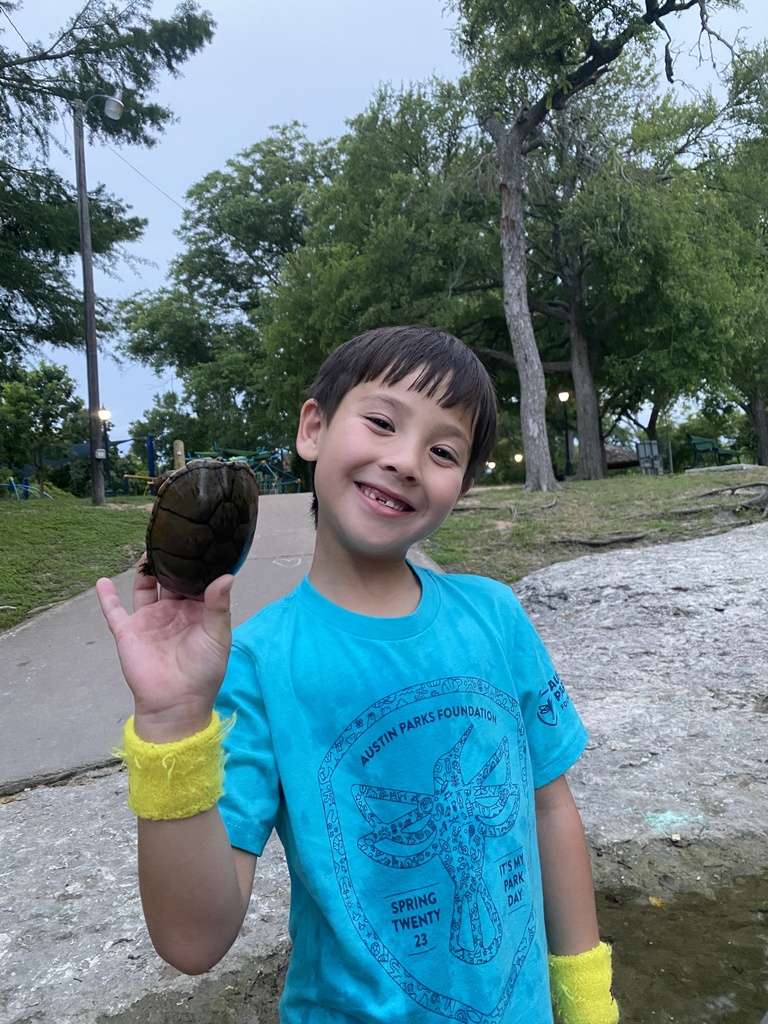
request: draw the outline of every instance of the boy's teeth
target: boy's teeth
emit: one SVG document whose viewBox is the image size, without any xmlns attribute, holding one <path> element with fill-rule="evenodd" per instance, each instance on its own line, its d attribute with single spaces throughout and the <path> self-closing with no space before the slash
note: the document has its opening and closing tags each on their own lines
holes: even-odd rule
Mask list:
<svg viewBox="0 0 768 1024">
<path fill-rule="evenodd" d="M 404 510 L 405 506 L 390 499 L 382 497 L 376 492 L 370 489 L 365 489 L 366 495 L 372 499 L 385 506 L 398 510 Z"/>
</svg>

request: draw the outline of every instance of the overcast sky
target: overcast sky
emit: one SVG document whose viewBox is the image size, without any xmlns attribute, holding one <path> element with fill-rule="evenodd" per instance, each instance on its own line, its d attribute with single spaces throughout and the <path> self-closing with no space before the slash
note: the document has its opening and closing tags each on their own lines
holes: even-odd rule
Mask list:
<svg viewBox="0 0 768 1024">
<path fill-rule="evenodd" d="M 439 0 L 250 0 L 208 0 L 218 26 L 212 43 L 185 65 L 183 78 L 164 80 L 156 97 L 178 117 L 153 149 L 87 147 L 86 157 L 89 191 L 100 182 L 150 223 L 142 240 L 131 251 L 156 265 L 139 268 L 138 274 L 122 265 L 119 281 L 96 274 L 97 293 L 121 298 L 144 288 L 155 289 L 163 284 L 168 262 L 179 249 L 175 231 L 179 224 L 186 190 L 208 172 L 225 166 L 227 160 L 268 134 L 271 126 L 297 120 L 305 124 L 310 138 L 320 139 L 341 134 L 346 120 L 365 108 L 380 82 L 399 84 L 424 80 L 434 73 L 450 79 L 459 75 L 459 62 L 451 50 L 450 22 Z M 120 369 L 104 354 L 100 359 L 101 403 L 111 410 L 115 439 L 128 437 L 128 424 L 152 405 L 153 395 L 172 386 L 172 379 L 161 380 L 139 367 Z M 70 0 L 27 0 L 24 7 L 12 15 L 15 27 L 28 39 L 46 40 L 83 4 Z M 768 4 L 763 0 L 747 0 L 744 11 L 718 19 L 726 37 L 743 28 L 750 42 L 768 36 Z M 85 399 L 85 354 L 54 353 L 80 383 L 80 392 Z M 6 45 L 22 45 L 11 26 L 0 17 Z M 156 0 L 152 14 L 167 17 L 175 5 L 167 0 Z M 57 159 L 57 170 L 74 179 L 71 155 Z M 67 121 L 60 139 L 71 152 L 71 131 Z M 680 23 L 695 27 L 695 10 L 681 17 Z"/>
</svg>

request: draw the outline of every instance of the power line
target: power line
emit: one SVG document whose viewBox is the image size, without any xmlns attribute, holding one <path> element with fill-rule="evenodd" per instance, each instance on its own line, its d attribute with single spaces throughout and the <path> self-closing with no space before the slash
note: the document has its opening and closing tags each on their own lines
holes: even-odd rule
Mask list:
<svg viewBox="0 0 768 1024">
<path fill-rule="evenodd" d="M 180 209 L 185 212 L 186 208 L 175 199 L 167 193 L 142 172 L 133 165 L 120 153 L 107 143 L 103 143 L 108 149 L 128 166 L 145 180 Z"/>
<path fill-rule="evenodd" d="M 2 12 L 5 17 L 8 21 L 11 26 L 22 41 L 25 45 L 28 51 L 31 52 L 31 46 L 21 33 L 10 17 L 5 9 L 3 9 Z"/>
</svg>

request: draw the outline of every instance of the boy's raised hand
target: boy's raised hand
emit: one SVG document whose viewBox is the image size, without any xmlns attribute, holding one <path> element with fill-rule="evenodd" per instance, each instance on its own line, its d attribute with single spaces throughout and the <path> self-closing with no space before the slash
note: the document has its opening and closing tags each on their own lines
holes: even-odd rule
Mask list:
<svg viewBox="0 0 768 1024">
<path fill-rule="evenodd" d="M 141 573 L 142 558 L 134 578 L 132 615 L 123 608 L 112 581 L 104 578 L 97 581 L 96 589 L 101 608 L 116 643 L 122 670 L 136 702 L 134 726 L 138 735 L 149 742 L 162 743 L 180 739 L 203 729 L 209 724 L 213 704 L 225 673 L 231 645 L 230 592 L 234 581 L 231 575 L 222 576 L 209 585 L 202 599 L 184 597 L 159 589 L 155 579 Z"/>
</svg>

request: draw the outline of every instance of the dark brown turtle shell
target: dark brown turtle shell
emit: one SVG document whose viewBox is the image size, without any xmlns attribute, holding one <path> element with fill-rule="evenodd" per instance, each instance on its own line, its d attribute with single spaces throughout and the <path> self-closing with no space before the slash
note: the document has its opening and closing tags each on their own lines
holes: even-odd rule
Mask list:
<svg viewBox="0 0 768 1024">
<path fill-rule="evenodd" d="M 192 460 L 161 479 L 148 525 L 146 539 L 147 559 L 141 571 L 152 576 L 169 591 L 188 596 L 199 596 L 213 580 L 227 573 L 236 573 L 244 562 L 255 534 L 258 510 L 258 484 L 252 469 L 244 461 L 226 462 L 214 459 Z"/>
</svg>

